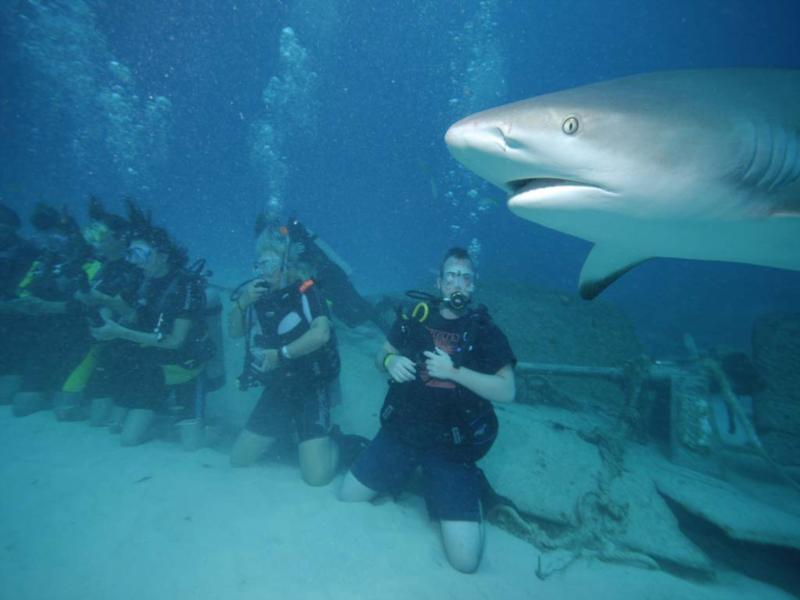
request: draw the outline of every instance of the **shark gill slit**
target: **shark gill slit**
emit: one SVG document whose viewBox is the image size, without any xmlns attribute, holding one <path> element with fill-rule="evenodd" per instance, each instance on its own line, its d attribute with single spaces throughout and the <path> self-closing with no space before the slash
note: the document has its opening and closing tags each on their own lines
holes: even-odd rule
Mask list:
<svg viewBox="0 0 800 600">
<path fill-rule="evenodd" d="M 776 130 L 771 127 L 771 149 L 770 162 L 767 171 L 762 178 L 767 191 L 771 192 L 781 181 L 785 167 L 788 140 L 784 130 L 780 128 Z"/>
<path fill-rule="evenodd" d="M 746 185 L 757 176 L 756 172 L 759 155 L 759 141 L 758 128 L 755 123 L 750 123 L 752 131 L 752 139 L 750 144 L 752 149 L 749 160 L 746 164 L 741 178 L 741 182 Z"/>
<path fill-rule="evenodd" d="M 768 188 L 769 180 L 775 161 L 775 148 L 776 142 L 772 127 L 768 124 L 762 130 L 765 134 L 764 144 L 758 144 L 765 152 L 765 160 L 761 161 L 763 165 L 761 172 L 761 176 L 753 183 L 756 188 Z"/>
<path fill-rule="evenodd" d="M 780 176 L 776 181 L 773 188 L 781 187 L 795 182 L 800 176 L 800 133 L 796 130 L 785 132 L 786 141 L 785 146 L 784 159 Z"/>
</svg>

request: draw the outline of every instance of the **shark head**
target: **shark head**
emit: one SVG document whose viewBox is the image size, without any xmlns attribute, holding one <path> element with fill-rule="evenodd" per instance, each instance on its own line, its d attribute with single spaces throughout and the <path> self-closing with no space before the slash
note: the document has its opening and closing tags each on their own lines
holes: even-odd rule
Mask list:
<svg viewBox="0 0 800 600">
<path fill-rule="evenodd" d="M 652 256 L 729 260 L 783 266 L 796 260 L 774 259 L 752 245 L 757 239 L 741 223 L 767 219 L 796 203 L 800 173 L 800 142 L 797 110 L 786 116 L 787 92 L 797 89 L 797 73 L 768 71 L 765 96 L 765 81 L 749 81 L 759 71 L 677 71 L 629 77 L 553 93 L 477 113 L 451 125 L 444 138 L 455 159 L 508 194 L 509 210 L 529 220 L 590 241 L 596 245 L 581 275 L 581 293 L 591 298 L 628 269 Z M 734 240 L 709 242 L 721 224 L 733 225 Z"/>
<path fill-rule="evenodd" d="M 600 136 L 591 133 L 593 126 L 584 122 L 587 117 L 597 125 L 598 115 L 588 116 L 588 110 L 546 97 L 541 97 L 482 112 L 457 122 L 446 133 L 445 140 L 453 156 L 468 168 L 509 194 L 512 209 L 524 209 L 527 205 L 540 210 L 584 209 L 600 203 L 611 203 L 618 195 L 619 182 L 605 165 L 614 167 L 604 156 Z"/>
</svg>

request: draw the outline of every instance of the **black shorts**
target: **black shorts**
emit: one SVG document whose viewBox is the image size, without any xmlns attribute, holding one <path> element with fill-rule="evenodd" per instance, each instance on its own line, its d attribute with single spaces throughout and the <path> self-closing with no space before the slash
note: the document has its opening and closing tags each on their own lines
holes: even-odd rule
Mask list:
<svg viewBox="0 0 800 600">
<path fill-rule="evenodd" d="M 293 423 L 300 442 L 327 436 L 330 430 L 331 422 L 330 412 L 333 401 L 334 382 L 294 379 L 273 380 L 267 383 L 245 426 L 246 430 L 256 434 L 268 437 L 283 438 L 291 435 Z"/>
<path fill-rule="evenodd" d="M 436 448 L 419 448 L 403 442 L 383 427 L 370 444 L 360 455 L 351 468 L 352 474 L 365 486 L 375 491 L 395 495 L 400 492 L 416 468 L 421 466 L 427 508 L 431 519 L 449 521 L 481 521 L 480 490 L 480 471 L 473 462 L 455 462 L 447 459 L 443 452 Z"/>
<path fill-rule="evenodd" d="M 74 368 L 79 365 L 93 344 L 86 321 L 82 318 L 61 314 L 37 316 L 32 328 L 18 345 L 26 361 L 21 366 L 20 373 L 23 377 L 22 390 L 27 391 L 54 392 L 60 389 Z"/>
<path fill-rule="evenodd" d="M 130 409 L 147 409 L 157 411 L 167 410 L 166 402 L 173 387 L 179 396 L 176 400 L 180 403 L 187 404 L 184 408 L 193 410 L 195 388 L 193 383 L 190 389 L 180 385 L 168 386 L 165 377 L 164 366 L 174 365 L 191 370 L 195 366 L 189 361 L 180 362 L 177 352 L 143 348 L 129 342 L 116 340 L 98 345 L 97 363 L 85 391 L 88 398 L 112 397 L 117 405 Z"/>
</svg>

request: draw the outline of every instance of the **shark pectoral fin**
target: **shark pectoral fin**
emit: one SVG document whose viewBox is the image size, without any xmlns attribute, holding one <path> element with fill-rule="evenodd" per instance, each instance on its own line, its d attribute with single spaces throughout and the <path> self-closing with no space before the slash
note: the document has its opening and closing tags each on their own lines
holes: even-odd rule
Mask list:
<svg viewBox="0 0 800 600">
<path fill-rule="evenodd" d="M 582 298 L 589 300 L 593 299 L 625 273 L 634 267 L 650 258 L 628 248 L 596 244 L 589 253 L 585 261 L 580 274 L 579 291 Z"/>
</svg>

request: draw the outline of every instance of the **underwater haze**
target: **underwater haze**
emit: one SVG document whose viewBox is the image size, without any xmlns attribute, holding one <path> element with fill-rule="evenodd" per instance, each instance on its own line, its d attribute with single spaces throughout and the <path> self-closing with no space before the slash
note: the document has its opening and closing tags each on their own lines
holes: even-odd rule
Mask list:
<svg viewBox="0 0 800 600">
<path fill-rule="evenodd" d="M 82 217 L 88 194 L 100 195 L 115 209 L 127 193 L 138 198 L 197 255 L 207 259 L 225 285 L 248 273 L 253 217 L 271 200 L 318 232 L 354 269 L 356 286 L 369 293 L 417 286 L 446 247 L 458 244 L 477 250 L 484 275 L 573 292 L 589 244 L 515 218 L 504 206 L 505 194 L 467 172 L 449 156 L 442 137 L 449 124 L 472 112 L 526 97 L 610 78 L 663 69 L 748 66 L 799 68 L 798 3 L 786 1 L 536 1 L 282 2 L 109 2 L 76 0 L 7 2 L 2 9 L 0 187 L 3 200 L 26 214 L 37 200 L 68 204 Z M 628 274 L 603 296 L 628 310 L 651 354 L 675 352 L 683 331 L 691 332 L 705 345 L 747 345 L 753 319 L 762 312 L 795 308 L 800 298 L 799 274 L 740 265 L 656 259 Z"/>
<path fill-rule="evenodd" d="M 55 280 L 98 275 L 82 262 L 68 274 L 54 256 L 35 261 L 0 306 L 0 367 L 0 427 L 0 599 L 408 598 L 589 599 L 595 598 L 788 599 L 800 594 L 800 272 L 728 262 L 652 258 L 628 272 L 594 300 L 581 300 L 577 282 L 592 243 L 514 216 L 505 193 L 458 162 L 445 143 L 447 128 L 471 114 L 515 101 L 626 76 L 678 69 L 747 68 L 800 70 L 800 0 L 5 0 L 0 2 L 0 204 L 15 208 L 24 222 L 20 237 L 36 239 L 29 221 L 38 202 L 67 207 L 83 226 L 90 195 L 121 216 L 131 196 L 214 274 L 174 267 L 181 259 L 159 230 L 133 214 L 134 244 L 119 239 L 108 214 L 83 231 L 104 261 L 124 274 L 115 297 L 83 288 L 48 302 L 29 283 L 44 271 Z M 449 443 L 459 454 L 440 462 L 467 475 L 437 482 L 425 462 L 425 484 L 455 506 L 462 492 L 494 528 L 446 519 L 442 546 L 414 485 L 384 501 L 349 503 L 372 491 L 351 472 L 330 485 L 307 475 L 309 448 L 323 448 L 320 471 L 350 466 L 392 414 L 396 382 L 418 378 L 443 399 L 441 420 L 398 403 L 422 441 L 382 474 L 413 470 Z M 293 251 L 313 242 L 273 244 L 254 261 L 256 216 L 275 213 L 303 222 L 350 267 L 355 288 L 352 323 L 327 295 L 325 275 L 283 288 Z M 440 259 L 453 246 L 467 247 L 479 270 L 480 296 L 492 313 L 458 306 L 476 280 L 457 253 L 441 277 L 455 286 L 404 314 L 390 312 L 403 290 L 432 290 Z M 754 156 L 739 184 L 800 186 L 800 124 L 786 134 L 781 161 Z M 241 469 L 249 435 L 253 461 L 276 440 L 251 428 L 282 416 L 299 427 L 270 449 L 268 464 Z M 486 478 L 475 478 L 455 415 L 470 427 L 467 450 L 480 449 Z M 451 553 L 483 545 L 488 539 L 478 572 L 452 561 Z M 80 304 L 95 292 L 121 323 L 134 311 L 134 331 Z M 556 178 L 498 177 L 534 196 Z M 427 352 L 384 345 L 423 330 Z M 127 413 L 121 398 L 139 387 L 147 409 Z M 16 241 L 11 211 L 3 212 L 0 233 Z M 114 380 L 109 394 L 88 385 L 95 376 Z M 470 398 L 497 405 L 475 418 Z M 459 329 L 435 329 L 462 309 Z M 488 176 L 478 150 L 465 164 Z M 148 359 L 147 350 L 171 352 L 168 364 Z M 326 298 L 337 318 L 335 336 L 328 327 Z M 17 267 L 21 261 L 3 246 L 0 258 Z M 146 387 L 153 370 L 161 401 Z M 473 350 L 486 365 L 471 373 Z M 775 210 L 797 211 L 798 197 Z"/>
</svg>

